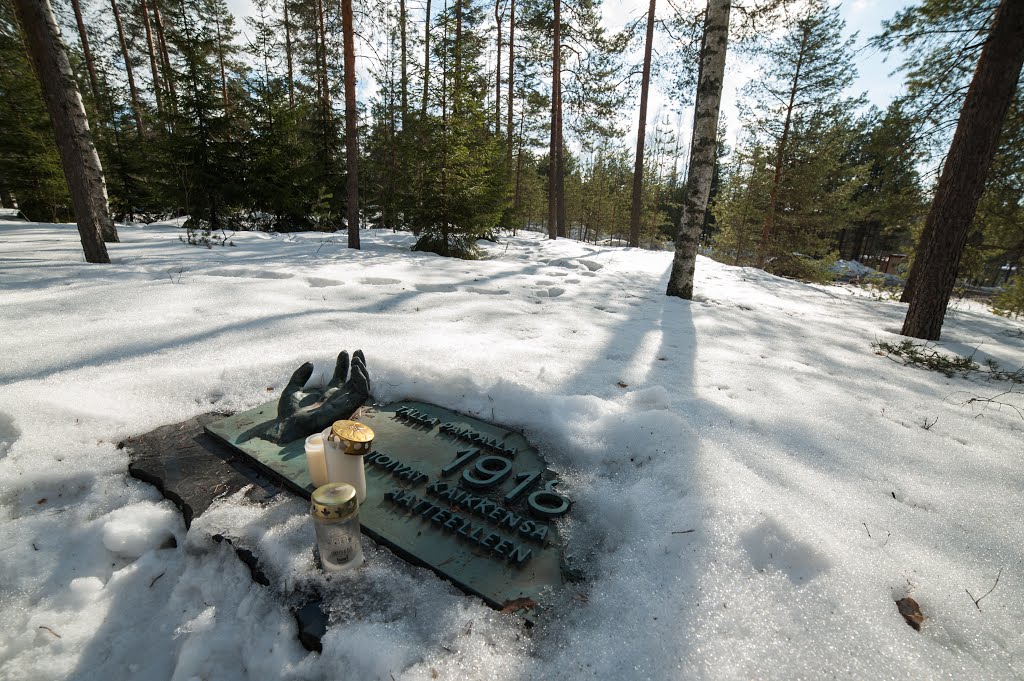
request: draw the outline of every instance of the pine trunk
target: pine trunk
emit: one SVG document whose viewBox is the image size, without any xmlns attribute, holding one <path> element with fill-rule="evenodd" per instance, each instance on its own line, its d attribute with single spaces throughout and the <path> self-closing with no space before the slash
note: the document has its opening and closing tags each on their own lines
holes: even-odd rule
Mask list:
<svg viewBox="0 0 1024 681">
<path fill-rule="evenodd" d="M 463 4 L 464 0 L 455 0 L 456 24 L 456 28 L 454 44 L 454 66 L 453 91 L 452 89 L 453 114 L 458 117 L 460 110 L 460 104 L 462 96 L 462 89 L 461 85 L 462 77 L 462 50 L 463 44 L 462 37 L 463 15 Z"/>
<path fill-rule="evenodd" d="M 404 130 L 406 125 L 408 109 L 408 86 L 407 63 L 407 23 L 406 0 L 400 0 L 400 29 L 401 51 L 400 59 L 401 61 L 401 104 L 400 119 Z"/>
<path fill-rule="evenodd" d="M 140 5 L 140 11 L 142 15 L 146 35 L 148 52 L 151 68 L 153 87 L 158 113 L 162 113 L 162 99 L 160 81 L 158 71 L 156 54 L 148 7 L 145 0 L 141 0 Z"/>
<path fill-rule="evenodd" d="M 116 0 L 110 0 L 116 24 L 120 45 L 125 66 L 133 112 L 135 119 L 137 132 L 139 137 L 143 136 L 144 129 L 140 105 L 132 67 L 129 55 L 120 14 Z"/>
<path fill-rule="evenodd" d="M 708 0 L 703 51 L 695 104 L 694 130 L 680 230 L 678 236 L 666 294 L 692 300 L 696 256 L 710 192 L 718 144 L 717 131 L 728 43 L 729 18 L 732 0 Z"/>
<path fill-rule="evenodd" d="M 94 100 L 98 107 L 99 97 L 99 90 L 94 61 L 91 52 L 80 4 L 80 0 L 72 0 L 72 4 L 75 15 L 84 57 L 86 62 L 90 85 Z"/>
<path fill-rule="evenodd" d="M 559 166 L 560 155 L 559 148 L 560 141 L 558 116 L 559 112 L 560 73 L 561 69 L 560 20 L 561 0 L 554 0 L 552 68 L 551 120 L 549 160 L 548 233 L 550 239 L 556 239 L 560 232 L 558 222 L 559 212 L 558 208 Z"/>
<path fill-rule="evenodd" d="M 153 0 L 153 8 L 156 31 L 161 60 L 164 71 L 164 80 L 167 86 L 171 99 L 171 104 L 172 110 L 176 110 L 177 106 L 177 95 L 174 75 L 164 34 L 164 27 L 160 7 L 161 0 Z"/>
<path fill-rule="evenodd" d="M 632 196 L 629 245 L 633 247 L 639 246 L 644 164 L 645 134 L 646 130 L 647 109 L 655 18 L 655 10 L 656 0 L 650 0 L 646 36 L 641 89 L 641 95 Z"/>
<path fill-rule="evenodd" d="M 514 48 L 515 26 L 515 0 L 510 0 L 509 50 L 508 57 L 509 62 L 508 66 L 507 119 L 507 138 L 508 156 L 511 162 L 513 143 L 513 109 L 514 87 L 513 79 L 514 73 Z"/>
<path fill-rule="evenodd" d="M 497 137 L 501 126 L 501 76 L 502 40 L 502 27 L 500 11 L 500 4 L 501 0 L 495 0 L 495 19 L 497 32 L 496 53 L 496 67 L 495 92 L 496 96 L 495 105 L 495 125 L 494 132 Z"/>
<path fill-rule="evenodd" d="M 346 126 L 347 194 L 348 248 L 360 249 L 359 218 L 359 197 L 357 119 L 355 65 L 353 8 L 351 0 L 342 0 L 342 24 L 344 47 L 345 122 Z"/>
<path fill-rule="evenodd" d="M 217 43 L 217 50 L 221 80 L 222 100 L 226 116 L 229 106 L 229 101 L 226 83 L 226 73 L 223 48 L 223 41 L 221 33 L 220 17 L 216 15 L 215 19 Z"/>
<path fill-rule="evenodd" d="M 424 40 L 424 61 L 422 101 L 421 116 L 425 118 L 427 114 L 430 65 L 430 30 L 431 8 L 431 0 L 426 0 L 425 15 Z"/>
<path fill-rule="evenodd" d="M 104 240 L 118 242 L 116 229 L 109 214 L 106 187 L 100 160 L 93 142 L 86 113 L 49 0 L 15 0 L 14 4 L 53 125 L 58 150 L 74 209 L 86 261 L 92 263 L 110 263 Z"/>
<path fill-rule="evenodd" d="M 291 27 L 288 1 L 284 0 L 283 5 L 283 11 L 285 35 L 285 45 L 287 69 L 287 78 L 289 98 L 289 106 L 294 109 L 294 76 L 293 57 L 291 37 Z"/>
<path fill-rule="evenodd" d="M 323 0 L 317 0 L 316 7 L 317 7 L 319 54 L 319 60 L 318 67 L 320 71 L 322 80 L 321 89 L 323 116 L 325 122 L 331 120 L 331 101 L 329 83 L 326 35 L 324 13 Z"/>
<path fill-rule="evenodd" d="M 903 335 L 929 340 L 939 339 L 947 305 L 955 283 L 960 261 L 989 170 L 998 147 L 1000 131 L 1014 96 L 1024 60 L 1024 3 L 1020 0 L 1002 0 L 996 12 L 992 27 L 979 59 L 937 187 L 913 267 L 914 290 L 902 331 Z"/>
<path fill-rule="evenodd" d="M 805 28 L 803 34 L 795 72 L 787 105 L 783 131 L 778 144 L 772 187 L 770 191 L 769 202 L 763 226 L 756 264 L 758 268 L 763 268 L 766 261 L 769 242 L 774 225 L 775 214 L 777 207 L 779 190 L 781 185 L 786 146 L 792 123 L 792 115 L 795 104 L 795 98 L 799 84 L 799 80 L 804 58 L 804 51 L 810 36 L 809 29 Z"/>
</svg>

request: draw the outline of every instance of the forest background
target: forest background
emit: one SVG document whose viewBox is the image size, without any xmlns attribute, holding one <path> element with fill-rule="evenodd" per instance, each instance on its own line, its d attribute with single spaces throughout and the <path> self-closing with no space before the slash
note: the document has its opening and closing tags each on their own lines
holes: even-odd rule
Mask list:
<svg viewBox="0 0 1024 681">
<path fill-rule="evenodd" d="M 397 0 L 391 3 L 356 3 L 359 209 L 366 226 L 414 232 L 419 249 L 472 258 L 477 238 L 495 238 L 500 230 L 534 229 L 586 241 L 666 249 L 679 230 L 691 138 L 690 119 L 703 33 L 704 3 L 677 0 L 643 4 L 537 0 Z M 881 13 L 877 2 L 769 1 L 737 4 L 738 17 L 717 160 L 700 242 L 705 252 L 725 262 L 813 280 L 839 257 L 878 266 L 893 252 L 912 256 L 943 158 L 995 7 L 995 0 L 930 0 L 891 8 L 876 35 L 851 34 L 843 17 Z M 204 243 L 229 242 L 229 231 L 251 229 L 283 231 L 344 229 L 347 204 L 341 5 L 323 0 L 255 0 L 232 8 L 223 0 L 62 0 L 54 3 L 103 163 L 112 210 L 121 222 L 189 216 L 190 237 Z M 50 122 L 9 0 L 0 2 L 0 201 L 39 222 L 73 219 Z M 960 267 L 963 280 L 989 286 L 1006 282 L 1024 261 L 1024 118 L 1019 87 Z M 654 42 L 649 64 L 652 86 L 643 78 L 645 41 Z M 638 126 L 637 107 L 655 92 L 643 124 Z M 873 77 L 858 79 L 858 67 L 866 64 Z M 557 70 L 552 63 L 552 41 L 559 43 Z M 558 72 L 560 97 L 552 97 L 554 72 Z M 631 212 L 638 214 L 638 229 L 630 231 Z M 658 19 L 645 37 L 650 11 Z"/>
</svg>

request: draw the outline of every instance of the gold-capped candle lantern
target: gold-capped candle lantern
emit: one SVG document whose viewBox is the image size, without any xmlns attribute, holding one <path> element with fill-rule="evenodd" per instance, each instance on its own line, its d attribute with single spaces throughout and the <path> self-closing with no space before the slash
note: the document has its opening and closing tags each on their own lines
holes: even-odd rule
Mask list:
<svg viewBox="0 0 1024 681">
<path fill-rule="evenodd" d="M 349 420 L 340 420 L 334 422 L 331 428 L 331 437 L 344 443 L 345 453 L 350 454 L 362 455 L 368 452 L 374 439 L 374 431 L 368 426 L 360 422 Z"/>
<path fill-rule="evenodd" d="M 350 420 L 339 420 L 323 432 L 327 474 L 330 482 L 344 482 L 352 485 L 356 490 L 359 503 L 364 502 L 366 497 L 366 486 L 363 456 L 371 451 L 374 435 L 373 429 L 364 424 Z"/>
<path fill-rule="evenodd" d="M 321 564 L 326 571 L 340 571 L 356 567 L 364 561 L 360 541 L 360 527 L 358 515 L 358 501 L 355 488 L 348 483 L 329 483 L 316 489 L 311 496 L 310 516 L 313 520 Z"/>
</svg>

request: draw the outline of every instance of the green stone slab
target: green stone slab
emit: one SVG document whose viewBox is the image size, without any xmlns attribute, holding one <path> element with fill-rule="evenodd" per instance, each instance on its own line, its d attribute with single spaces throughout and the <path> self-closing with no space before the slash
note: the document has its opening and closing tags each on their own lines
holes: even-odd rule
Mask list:
<svg viewBox="0 0 1024 681">
<path fill-rule="evenodd" d="M 537 605 L 532 612 L 520 612 L 528 621 L 544 614 L 544 604 L 552 602 L 552 591 L 564 585 L 563 548 L 554 521 L 543 513 L 557 513 L 564 499 L 548 486 L 556 477 L 526 439 L 518 433 L 426 403 L 400 402 L 363 407 L 357 417 L 376 432 L 372 453 L 366 456 L 367 498 L 359 513 L 363 532 L 411 562 L 426 566 L 467 592 L 478 596 L 495 609 L 518 599 L 532 599 Z M 285 486 L 308 499 L 313 489 L 307 471 L 302 440 L 297 440 L 283 447 L 254 435 L 277 415 L 277 401 L 206 425 L 207 432 L 229 444 L 280 479 Z M 480 487 L 479 482 L 486 483 L 508 467 L 512 469 L 495 485 Z M 470 449 L 480 450 L 460 465 L 452 463 Z M 506 499 L 518 487 L 520 493 L 510 500 Z M 447 488 L 447 498 L 438 495 Z"/>
</svg>

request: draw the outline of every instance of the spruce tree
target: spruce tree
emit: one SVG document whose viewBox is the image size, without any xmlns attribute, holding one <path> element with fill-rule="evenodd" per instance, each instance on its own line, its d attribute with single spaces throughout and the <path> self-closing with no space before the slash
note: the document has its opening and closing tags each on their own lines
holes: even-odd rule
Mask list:
<svg viewBox="0 0 1024 681">
<path fill-rule="evenodd" d="M 760 52 L 765 65 L 764 75 L 752 83 L 750 90 L 757 99 L 758 122 L 768 133 L 775 148 L 774 175 L 758 248 L 757 265 L 762 268 L 768 258 L 784 253 L 787 246 L 777 238 L 779 193 L 783 190 L 789 147 L 797 135 L 807 136 L 815 130 L 807 124 L 816 117 L 818 130 L 828 130 L 827 120 L 853 108 L 856 102 L 842 95 L 857 74 L 852 59 L 854 36 L 843 39 L 844 23 L 839 17 L 837 8 L 818 0 L 813 0 L 789 28 L 781 40 L 769 42 Z"/>
<path fill-rule="evenodd" d="M 483 69 L 480 57 L 484 48 L 483 8 L 471 0 L 455 0 L 454 5 L 441 14 L 435 43 L 441 68 L 440 83 L 433 88 L 441 114 L 421 121 L 423 129 L 419 139 L 425 156 L 434 160 L 434 166 L 423 173 L 422 202 L 414 217 L 422 230 L 413 250 L 430 251 L 441 255 L 468 258 L 477 257 L 476 239 L 492 236 L 502 214 L 507 189 L 502 139 L 487 125 L 489 117 L 483 106 L 490 81 Z"/>
</svg>

